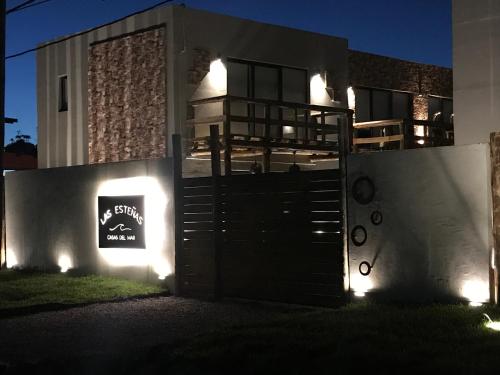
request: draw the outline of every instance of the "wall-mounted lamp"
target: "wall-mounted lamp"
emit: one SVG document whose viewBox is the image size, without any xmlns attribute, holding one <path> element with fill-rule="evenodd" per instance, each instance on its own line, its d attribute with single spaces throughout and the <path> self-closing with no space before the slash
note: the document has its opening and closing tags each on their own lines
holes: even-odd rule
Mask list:
<svg viewBox="0 0 500 375">
<path fill-rule="evenodd" d="M 355 110 L 355 94 L 354 90 L 350 85 L 347 90 L 348 108 L 352 110 Z"/>
<path fill-rule="evenodd" d="M 65 273 L 71 268 L 72 268 L 72 262 L 70 257 L 66 254 L 63 254 L 59 256 L 58 261 L 58 265 L 60 268 L 60 272 Z"/>
<path fill-rule="evenodd" d="M 209 82 L 213 89 L 218 90 L 222 90 L 220 91 L 226 90 L 227 86 L 227 71 L 226 67 L 222 61 L 221 58 L 217 58 L 210 63 L 210 69 L 208 74 Z"/>
<path fill-rule="evenodd" d="M 489 300 L 489 288 L 488 283 L 477 280 L 468 280 L 463 283 L 462 289 L 462 296 L 469 301 L 469 305 L 473 307 L 480 306 Z"/>
<path fill-rule="evenodd" d="M 15 267 L 19 264 L 18 261 L 17 257 L 15 253 L 12 249 L 7 249 L 6 254 L 6 267 L 9 269 L 11 269 Z"/>
<path fill-rule="evenodd" d="M 359 297 L 363 297 L 367 294 L 366 293 L 373 289 L 373 284 L 370 277 L 361 275 L 362 274 L 357 274 L 351 277 L 351 288 L 354 292 L 354 296 Z"/>
<path fill-rule="evenodd" d="M 325 105 L 329 102 L 331 102 L 331 98 L 327 91 L 326 79 L 323 78 L 321 74 L 317 73 L 311 77 L 310 84 L 310 98 L 312 104 Z"/>
</svg>

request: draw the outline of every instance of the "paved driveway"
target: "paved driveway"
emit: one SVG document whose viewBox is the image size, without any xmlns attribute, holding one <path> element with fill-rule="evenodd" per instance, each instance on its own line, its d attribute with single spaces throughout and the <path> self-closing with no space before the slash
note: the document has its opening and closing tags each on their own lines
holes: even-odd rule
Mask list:
<svg viewBox="0 0 500 375">
<path fill-rule="evenodd" d="M 45 312 L 27 316 L 0 320 L 0 363 L 4 368 L 29 363 L 33 364 L 53 360 L 62 361 L 77 357 L 107 356 L 111 358 L 119 356 L 135 355 L 139 352 L 149 350 L 159 344 L 170 344 L 179 339 L 186 339 L 215 328 L 236 325 L 253 324 L 287 314 L 309 311 L 308 307 L 242 302 L 213 303 L 172 297 L 155 298 L 113 303 L 98 304 L 52 312 Z"/>
</svg>

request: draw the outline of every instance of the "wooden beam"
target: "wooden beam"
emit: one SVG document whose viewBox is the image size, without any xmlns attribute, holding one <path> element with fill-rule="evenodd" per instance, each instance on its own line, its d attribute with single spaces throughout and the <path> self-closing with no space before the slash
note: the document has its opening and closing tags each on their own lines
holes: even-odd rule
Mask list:
<svg viewBox="0 0 500 375">
<path fill-rule="evenodd" d="M 223 104 L 223 110 L 225 117 L 223 127 L 224 135 L 223 133 L 224 139 L 224 161 L 225 175 L 228 176 L 232 174 L 231 159 L 231 126 L 230 119 L 231 115 L 230 100 L 225 100 Z"/>
<path fill-rule="evenodd" d="M 404 139 L 404 135 L 394 135 L 390 136 L 381 137 L 359 138 L 353 138 L 353 145 L 366 144 L 382 143 L 389 142 L 401 141 Z"/>
<path fill-rule="evenodd" d="M 266 143 L 263 141 L 257 141 L 235 140 L 230 140 L 230 144 L 234 146 L 240 147 L 257 148 L 265 148 L 293 150 L 306 150 L 315 151 L 334 152 L 338 151 L 338 146 L 336 142 L 332 142 L 331 144 L 323 145 L 302 144 L 296 143 L 272 142 Z"/>
<path fill-rule="evenodd" d="M 197 119 L 192 119 L 186 120 L 186 124 L 191 125 L 209 125 L 221 123 L 225 121 L 225 116 L 223 115 L 219 115 L 215 116 L 210 116 Z"/>
<path fill-rule="evenodd" d="M 374 121 L 366 122 L 354 123 L 353 127 L 355 128 L 353 129 L 367 129 L 376 127 L 380 127 L 393 126 L 400 125 L 405 120 L 401 119 L 392 119 L 390 120 L 386 120 Z"/>
<path fill-rule="evenodd" d="M 210 125 L 210 139 L 212 174 L 212 208 L 213 226 L 212 228 L 214 232 L 213 238 L 214 260 L 214 298 L 217 300 L 222 297 L 221 266 L 222 242 L 222 222 L 220 216 L 220 211 L 219 182 L 221 173 L 220 162 L 219 137 L 219 129 L 218 125 Z"/>
<path fill-rule="evenodd" d="M 210 125 L 210 148 L 211 162 L 212 176 L 217 176 L 217 177 L 221 175 L 220 159 L 219 138 L 219 125 Z"/>
<path fill-rule="evenodd" d="M 172 135 L 173 155 L 173 167 L 174 189 L 174 224 L 175 272 L 175 288 L 174 293 L 178 296 L 182 295 L 183 265 L 183 214 L 183 194 L 182 167 L 182 145 L 181 136 L 177 134 Z"/>
</svg>

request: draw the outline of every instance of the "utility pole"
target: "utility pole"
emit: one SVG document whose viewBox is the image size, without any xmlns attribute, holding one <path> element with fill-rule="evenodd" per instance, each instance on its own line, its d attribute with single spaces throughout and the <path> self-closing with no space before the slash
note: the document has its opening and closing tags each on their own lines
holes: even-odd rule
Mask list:
<svg viewBox="0 0 500 375">
<path fill-rule="evenodd" d="M 0 0 L 0 199 L 1 231 L 0 260 L 0 266 L 3 267 L 6 262 L 6 237 L 5 214 L 5 192 L 4 169 L 4 161 L 3 159 L 4 155 L 5 121 L 5 52 L 6 30 L 6 0 Z"/>
</svg>

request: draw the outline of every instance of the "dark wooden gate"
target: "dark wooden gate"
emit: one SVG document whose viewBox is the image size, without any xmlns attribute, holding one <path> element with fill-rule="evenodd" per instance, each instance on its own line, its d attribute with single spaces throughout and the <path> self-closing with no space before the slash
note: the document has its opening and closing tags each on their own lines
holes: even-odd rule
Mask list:
<svg viewBox="0 0 500 375">
<path fill-rule="evenodd" d="M 339 170 L 325 170 L 290 173 L 273 173 L 257 175 L 239 175 L 183 179 L 182 196 L 182 246 L 177 247 L 178 252 L 176 271 L 181 295 L 204 297 L 233 297 L 272 300 L 285 302 L 326 305 L 338 305 L 344 300 L 344 258 L 341 180 Z"/>
</svg>

